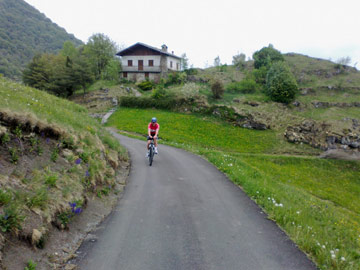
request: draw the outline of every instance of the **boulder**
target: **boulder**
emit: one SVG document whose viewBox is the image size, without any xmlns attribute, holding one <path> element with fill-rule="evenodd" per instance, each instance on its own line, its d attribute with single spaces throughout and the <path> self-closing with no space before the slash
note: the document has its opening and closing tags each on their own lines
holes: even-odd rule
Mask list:
<svg viewBox="0 0 360 270">
<path fill-rule="evenodd" d="M 32 245 L 36 246 L 40 241 L 43 235 L 42 234 L 39 230 L 35 229 L 34 228 L 32 232 L 31 241 Z"/>
</svg>

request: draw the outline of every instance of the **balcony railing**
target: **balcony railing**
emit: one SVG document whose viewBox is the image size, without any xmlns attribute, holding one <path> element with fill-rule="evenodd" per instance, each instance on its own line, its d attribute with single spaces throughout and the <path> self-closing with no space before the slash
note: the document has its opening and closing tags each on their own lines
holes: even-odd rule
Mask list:
<svg viewBox="0 0 360 270">
<path fill-rule="evenodd" d="M 159 66 L 143 66 L 141 71 L 138 66 L 123 66 L 122 69 L 123 72 L 138 72 L 136 71 L 145 72 L 161 72 L 161 67 Z"/>
</svg>

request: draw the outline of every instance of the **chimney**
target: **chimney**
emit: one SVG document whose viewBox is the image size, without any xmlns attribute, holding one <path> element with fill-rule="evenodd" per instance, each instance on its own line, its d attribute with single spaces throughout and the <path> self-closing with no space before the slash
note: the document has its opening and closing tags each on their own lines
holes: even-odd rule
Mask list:
<svg viewBox="0 0 360 270">
<path fill-rule="evenodd" d="M 172 51 L 172 54 L 174 54 L 174 51 Z"/>
<path fill-rule="evenodd" d="M 168 48 L 164 43 L 161 47 L 161 51 L 166 52 L 167 52 Z"/>
</svg>

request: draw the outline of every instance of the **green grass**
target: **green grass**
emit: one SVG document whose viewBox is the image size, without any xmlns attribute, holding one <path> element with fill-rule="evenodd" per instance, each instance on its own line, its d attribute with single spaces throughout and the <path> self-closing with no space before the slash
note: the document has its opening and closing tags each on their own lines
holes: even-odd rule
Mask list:
<svg viewBox="0 0 360 270">
<path fill-rule="evenodd" d="M 18 186 L 10 182 L 13 178 L 0 172 L 0 177 L 2 184 L 2 189 L 7 191 L 0 191 L 0 207 L 0 222 L 3 231 L 20 230 L 23 215 L 26 219 L 30 209 L 37 208 L 44 221 L 43 227 L 51 226 L 49 221 L 56 216 L 57 209 L 63 209 L 70 199 L 80 200 L 90 188 L 114 181 L 115 179 L 104 179 L 110 165 L 107 160 L 108 155 L 116 156 L 115 150 L 122 160 L 127 160 L 127 154 L 125 148 L 114 138 L 95 120 L 89 116 L 85 108 L 67 100 L 59 98 L 41 91 L 13 82 L 4 78 L 0 78 L 0 112 L 6 112 L 10 117 L 14 117 L 21 123 L 29 122 L 40 127 L 50 129 L 54 126 L 64 135 L 58 140 L 51 137 L 46 139 L 40 134 L 33 134 L 29 140 L 28 132 L 19 128 L 8 128 L 8 138 L 2 137 L 2 152 L 11 149 L 9 161 L 12 161 L 13 171 L 17 170 L 16 166 L 25 166 L 21 163 L 24 158 L 33 158 L 37 160 L 30 168 L 25 168 L 29 173 L 22 185 Z M 8 143 L 9 136 L 21 138 L 24 149 L 16 149 L 7 145 Z M 13 210 L 11 222 L 4 218 L 4 208 Z M 46 160 L 37 157 L 41 155 L 48 156 Z M 81 164 L 75 164 L 75 160 L 81 158 Z M 26 175 L 18 175 L 20 179 Z M 34 158 L 34 151 L 38 152 Z M 68 156 L 64 157 L 67 150 Z M 55 146 L 49 148 L 51 144 Z"/>
<path fill-rule="evenodd" d="M 206 158 L 229 177 L 235 183 L 241 186 L 249 196 L 265 209 L 271 219 L 275 220 L 298 246 L 308 254 L 317 264 L 320 269 L 343 269 L 350 270 L 359 269 L 360 263 L 360 163 L 335 160 L 326 160 L 308 156 L 295 156 L 279 155 L 281 148 L 292 149 L 272 131 L 258 131 L 236 128 L 212 118 L 154 110 L 127 109 L 121 108 L 109 119 L 109 124 L 127 132 L 134 132 L 132 136 L 139 134 L 146 134 L 148 123 L 153 115 L 157 117 L 161 126 L 160 135 L 162 142 L 186 149 L 201 155 Z M 294 153 L 297 146 L 293 146 Z M 303 148 L 298 150 L 303 153 Z"/>
</svg>

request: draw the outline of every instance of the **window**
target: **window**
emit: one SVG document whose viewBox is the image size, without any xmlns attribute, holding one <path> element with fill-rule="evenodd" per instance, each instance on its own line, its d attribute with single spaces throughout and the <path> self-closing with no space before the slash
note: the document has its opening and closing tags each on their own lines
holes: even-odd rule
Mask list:
<svg viewBox="0 0 360 270">
<path fill-rule="evenodd" d="M 123 72 L 123 77 L 126 78 L 128 77 L 128 73 L 127 72 Z"/>
<path fill-rule="evenodd" d="M 132 60 L 128 60 L 128 66 L 133 66 L 133 64 Z"/>
<path fill-rule="evenodd" d="M 179 70 L 179 63 L 176 63 L 176 69 Z"/>
<path fill-rule="evenodd" d="M 145 72 L 145 78 L 148 79 L 149 77 L 149 72 Z"/>
<path fill-rule="evenodd" d="M 173 66 L 173 62 L 171 60 L 170 62 L 170 68 L 174 67 Z"/>
<path fill-rule="evenodd" d="M 148 65 L 148 66 L 153 67 L 154 65 L 154 60 L 149 60 Z"/>
</svg>

